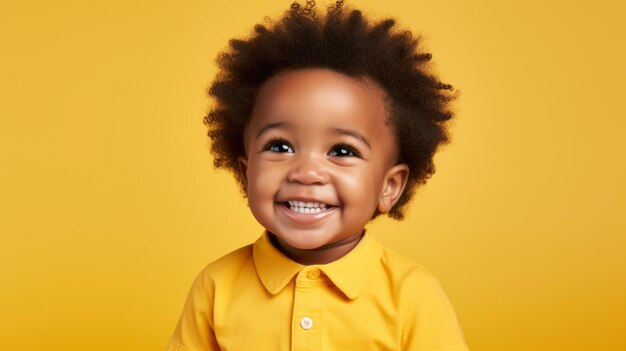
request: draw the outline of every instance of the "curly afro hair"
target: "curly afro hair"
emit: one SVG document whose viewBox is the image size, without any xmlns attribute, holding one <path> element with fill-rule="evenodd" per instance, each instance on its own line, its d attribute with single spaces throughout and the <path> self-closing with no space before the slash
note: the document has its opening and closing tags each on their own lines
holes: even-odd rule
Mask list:
<svg viewBox="0 0 626 351">
<path fill-rule="evenodd" d="M 208 91 L 217 103 L 203 119 L 212 142 L 211 150 L 214 156 L 214 166 L 232 171 L 241 185 L 245 197 L 245 187 L 238 163 L 238 157 L 245 155 L 243 135 L 251 114 L 257 93 L 265 81 L 282 71 L 306 68 L 327 68 L 353 77 L 373 79 L 386 91 L 388 103 L 388 121 L 396 137 L 399 148 L 398 162 L 408 165 L 409 177 L 404 192 L 389 214 L 391 218 L 402 219 L 404 206 L 408 203 L 418 185 L 425 183 L 435 171 L 433 157 L 437 149 L 449 140 L 446 122 L 454 116 L 449 105 L 456 96 L 451 85 L 441 83 L 428 67 L 432 55 L 420 49 L 420 37 L 414 38 L 410 32 L 394 30 L 395 20 L 390 18 L 372 24 L 358 9 L 347 10 L 341 0 L 328 7 L 325 16 L 317 13 L 314 0 L 307 0 L 305 7 L 295 2 L 279 21 L 256 25 L 252 34 L 248 40 L 231 39 L 227 50 L 218 55 L 217 62 L 220 70 Z M 373 218 L 381 213 L 375 212 Z"/>
</svg>

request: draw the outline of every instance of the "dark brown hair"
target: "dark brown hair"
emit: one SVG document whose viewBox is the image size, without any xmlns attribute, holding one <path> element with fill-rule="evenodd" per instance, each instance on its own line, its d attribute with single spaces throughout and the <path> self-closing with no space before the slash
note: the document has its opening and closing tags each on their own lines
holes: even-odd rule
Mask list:
<svg viewBox="0 0 626 351">
<path fill-rule="evenodd" d="M 394 30 L 395 20 L 390 18 L 375 22 L 370 21 L 357 9 L 346 9 L 342 0 L 329 7 L 325 15 L 318 14 L 313 0 L 307 0 L 305 7 L 295 2 L 279 21 L 256 25 L 251 36 L 245 40 L 231 39 L 227 50 L 219 54 L 217 60 L 220 70 L 208 92 L 216 103 L 204 119 L 211 140 L 215 166 L 232 171 L 245 192 L 242 176 L 239 171 L 238 158 L 245 155 L 243 134 L 250 117 L 257 93 L 265 81 L 282 71 L 316 67 L 331 69 L 353 77 L 368 77 L 378 83 L 387 94 L 390 125 L 395 134 L 399 148 L 398 163 L 408 164 L 410 174 L 406 188 L 388 216 L 402 220 L 404 206 L 408 203 L 418 185 L 425 183 L 435 171 L 433 157 L 437 149 L 449 139 L 446 124 L 453 116 L 450 105 L 455 96 L 451 85 L 441 83 L 431 71 L 428 63 L 432 56 L 422 50 L 419 37 L 414 37 L 410 32 Z"/>
</svg>

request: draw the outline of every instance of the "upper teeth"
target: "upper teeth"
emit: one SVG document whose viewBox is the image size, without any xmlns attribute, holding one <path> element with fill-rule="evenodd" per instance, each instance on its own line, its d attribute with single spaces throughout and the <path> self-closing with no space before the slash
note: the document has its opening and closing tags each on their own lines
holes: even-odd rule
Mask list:
<svg viewBox="0 0 626 351">
<path fill-rule="evenodd" d="M 288 201 L 289 205 L 292 207 L 314 208 L 319 208 L 324 209 L 326 208 L 326 204 L 317 202 L 313 202 L 293 201 Z"/>
<path fill-rule="evenodd" d="M 317 202 L 290 201 L 288 201 L 290 209 L 295 212 L 305 214 L 315 214 L 320 213 L 326 209 L 326 204 Z"/>
</svg>

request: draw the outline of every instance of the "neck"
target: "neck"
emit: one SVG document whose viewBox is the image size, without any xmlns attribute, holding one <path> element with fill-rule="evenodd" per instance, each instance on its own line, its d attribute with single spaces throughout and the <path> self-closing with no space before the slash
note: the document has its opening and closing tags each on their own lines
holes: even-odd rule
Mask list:
<svg viewBox="0 0 626 351">
<path fill-rule="evenodd" d="M 364 234 L 364 231 L 363 231 L 338 241 L 313 249 L 301 249 L 290 246 L 278 237 L 272 233 L 268 232 L 272 244 L 284 254 L 294 261 L 304 265 L 326 264 L 335 261 L 349 253 L 358 243 Z"/>
</svg>

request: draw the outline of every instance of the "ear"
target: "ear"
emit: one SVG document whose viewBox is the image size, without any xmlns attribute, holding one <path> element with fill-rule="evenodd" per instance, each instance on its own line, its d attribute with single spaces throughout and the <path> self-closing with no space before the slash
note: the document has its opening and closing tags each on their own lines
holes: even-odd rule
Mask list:
<svg viewBox="0 0 626 351">
<path fill-rule="evenodd" d="M 382 213 L 388 213 L 393 207 L 399 199 L 407 183 L 409 172 L 409 167 L 405 164 L 399 164 L 392 167 L 386 174 L 378 204 L 378 211 Z"/>
<path fill-rule="evenodd" d="M 247 167 L 248 161 L 246 157 L 241 155 L 238 159 L 239 169 L 240 174 L 242 179 L 244 183 L 244 187 L 245 187 L 247 191 Z"/>
</svg>

